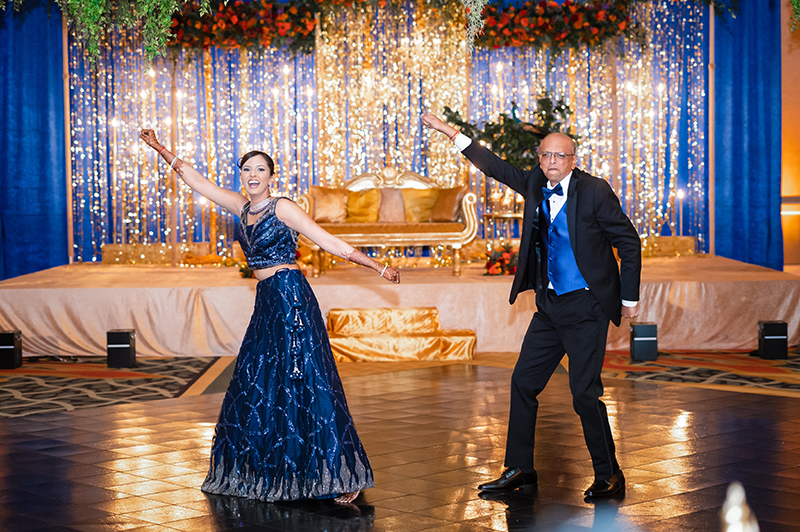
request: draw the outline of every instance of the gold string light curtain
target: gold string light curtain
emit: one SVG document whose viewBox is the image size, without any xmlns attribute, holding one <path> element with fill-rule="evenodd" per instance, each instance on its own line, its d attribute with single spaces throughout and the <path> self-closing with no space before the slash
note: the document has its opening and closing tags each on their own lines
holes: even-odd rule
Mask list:
<svg viewBox="0 0 800 532">
<path fill-rule="evenodd" d="M 479 213 L 515 208 L 514 203 L 492 204 L 492 197 L 509 195 L 502 187 L 473 169 L 447 140 L 422 128 L 418 116 L 428 109 L 440 114 L 446 105 L 478 124 L 514 110 L 521 120 L 535 122 L 535 101 L 544 94 L 566 100 L 573 112 L 568 124 L 579 137 L 579 166 L 610 182 L 642 235 L 677 234 L 675 222 L 683 222 L 683 233 L 706 238 L 704 9 L 690 2 L 640 2 L 632 16 L 649 28 L 650 41 L 643 50 L 634 41 L 616 40 L 602 50 L 577 49 L 560 54 L 528 47 L 468 50 L 463 35 L 464 16 L 438 10 L 428 14 L 417 1 L 404 3 L 400 9 L 387 9 L 365 2 L 322 12 L 313 54 L 294 54 L 281 49 L 210 48 L 199 53 L 178 49 L 146 66 L 137 34 L 120 32 L 107 35 L 103 54 L 91 68 L 81 44 L 73 37 L 69 47 L 75 261 L 100 261 L 104 243 L 140 243 L 168 249 L 190 242 L 211 242 L 212 252 L 229 256 L 235 234 L 234 215 L 209 204 L 171 177 L 164 164 L 136 138 L 141 127 L 155 128 L 162 142 L 222 187 L 240 190 L 236 159 L 251 148 L 272 154 L 277 169 L 276 192 L 294 198 L 313 184 L 334 186 L 359 173 L 389 167 L 419 171 L 446 187 L 465 182 L 479 195 Z M 688 219 L 677 220 L 676 189 L 684 188 L 683 211 Z"/>
</svg>

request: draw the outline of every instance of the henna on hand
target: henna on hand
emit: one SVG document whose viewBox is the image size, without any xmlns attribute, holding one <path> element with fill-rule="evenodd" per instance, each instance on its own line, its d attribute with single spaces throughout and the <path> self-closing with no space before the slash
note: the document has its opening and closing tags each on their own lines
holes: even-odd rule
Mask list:
<svg viewBox="0 0 800 532">
<path fill-rule="evenodd" d="M 374 260 L 370 258 L 363 253 L 359 251 L 354 249 L 351 253 L 344 253 L 344 258 L 354 263 L 374 269 L 378 270 L 381 266 Z"/>
<path fill-rule="evenodd" d="M 387 267 L 385 271 L 382 273 L 382 277 L 396 284 L 400 284 L 400 271 L 396 269 L 391 267 Z"/>
<path fill-rule="evenodd" d="M 400 272 L 394 268 L 386 267 L 359 251 L 354 249 L 352 252 L 344 254 L 344 258 L 357 264 L 368 267 L 382 274 L 382 277 L 394 283 L 399 283 L 400 277 Z"/>
<path fill-rule="evenodd" d="M 141 140 L 142 140 L 151 147 L 156 150 L 160 150 L 164 147 L 158 140 L 153 129 L 142 129 L 139 136 Z"/>
</svg>

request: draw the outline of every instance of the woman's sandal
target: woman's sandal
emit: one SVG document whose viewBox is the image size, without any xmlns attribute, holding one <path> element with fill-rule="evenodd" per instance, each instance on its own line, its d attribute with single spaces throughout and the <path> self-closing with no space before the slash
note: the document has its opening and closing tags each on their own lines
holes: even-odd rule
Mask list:
<svg viewBox="0 0 800 532">
<path fill-rule="evenodd" d="M 357 498 L 361 491 L 356 491 L 354 492 L 346 493 L 334 498 L 334 502 L 338 504 L 345 505 L 352 504 L 355 499 Z"/>
</svg>

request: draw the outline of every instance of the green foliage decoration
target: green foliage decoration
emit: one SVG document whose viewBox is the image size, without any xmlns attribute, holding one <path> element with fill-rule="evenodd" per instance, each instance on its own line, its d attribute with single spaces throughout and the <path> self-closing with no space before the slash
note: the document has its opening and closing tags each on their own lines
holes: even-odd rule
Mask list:
<svg viewBox="0 0 800 532">
<path fill-rule="evenodd" d="M 73 25 L 80 39 L 85 43 L 88 56 L 93 61 L 98 57 L 101 43 L 106 32 L 121 27 L 141 27 L 145 56 L 150 61 L 159 54 L 163 55 L 169 38 L 173 12 L 178 12 L 184 0 L 56 0 L 70 25 Z M 209 12 L 210 0 L 201 0 L 198 8 L 201 13 Z M 14 9 L 18 11 L 24 0 L 14 0 Z M 0 0 L 0 9 L 5 10 L 7 2 Z"/>
<path fill-rule="evenodd" d="M 791 0 L 791 2 L 793 13 L 791 18 L 792 24 L 792 29 L 791 27 L 792 33 L 800 24 L 800 0 Z"/>
<path fill-rule="evenodd" d="M 172 21 L 172 14 L 180 9 L 180 4 L 178 0 L 138 0 L 137 7 L 150 15 L 141 18 L 144 24 L 142 32 L 145 55 L 147 58 L 152 59 L 164 49 Z M 205 3 L 206 12 L 208 9 L 208 0 Z"/>
<path fill-rule="evenodd" d="M 59 3 L 68 20 L 72 21 L 76 21 L 78 31 L 83 39 L 87 44 L 89 53 L 91 57 L 96 57 L 99 52 L 99 45 L 102 34 L 107 26 L 110 18 L 110 13 L 107 12 L 108 6 L 106 0 L 60 0 Z M 124 17 L 130 17 L 129 13 L 125 13 Z"/>
<path fill-rule="evenodd" d="M 466 122 L 458 112 L 446 107 L 443 114 L 446 120 L 454 125 L 465 135 L 488 146 L 490 150 L 512 165 L 524 170 L 531 170 L 538 162 L 537 148 L 544 136 L 554 132 L 562 132 L 577 140 L 577 137 L 571 129 L 565 126 L 567 119 L 573 112 L 562 98 L 555 102 L 546 94 L 537 100 L 537 106 L 533 113 L 535 123 L 521 121 L 517 116 L 517 107 L 514 103 L 510 114 L 500 113 L 498 122 L 485 122 L 482 129 L 476 124 Z"/>
</svg>

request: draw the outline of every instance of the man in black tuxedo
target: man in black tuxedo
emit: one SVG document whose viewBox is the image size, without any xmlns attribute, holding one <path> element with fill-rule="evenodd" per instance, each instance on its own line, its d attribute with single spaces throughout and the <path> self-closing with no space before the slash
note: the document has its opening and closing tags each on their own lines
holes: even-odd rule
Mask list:
<svg viewBox="0 0 800 532">
<path fill-rule="evenodd" d="M 619 327 L 622 317 L 637 318 L 641 264 L 641 242 L 636 230 L 621 208 L 619 200 L 608 183 L 576 168 L 576 145 L 572 138 L 560 133 L 553 133 L 544 138 L 539 147 L 540 164 L 530 171 L 519 170 L 430 113 L 422 116 L 423 124 L 448 136 L 471 162 L 485 174 L 507 185 L 525 198 L 518 264 L 510 295 L 512 305 L 520 292 L 530 289 L 536 290 L 536 311 L 526 333 L 512 377 L 510 413 L 504 471 L 498 479 L 478 486 L 480 490 L 501 492 L 537 485 L 538 477 L 533 465 L 534 437 L 539 395 L 566 352 L 569 358 L 569 382 L 575 411 L 580 417 L 586 443 L 592 459 L 595 481 L 585 492 L 586 497 L 605 497 L 625 494 L 625 480 L 618 463 L 605 405 L 599 398 L 604 394 L 601 377 L 609 320 Z M 620 259 L 619 267 L 612 248 L 616 248 Z"/>
</svg>

